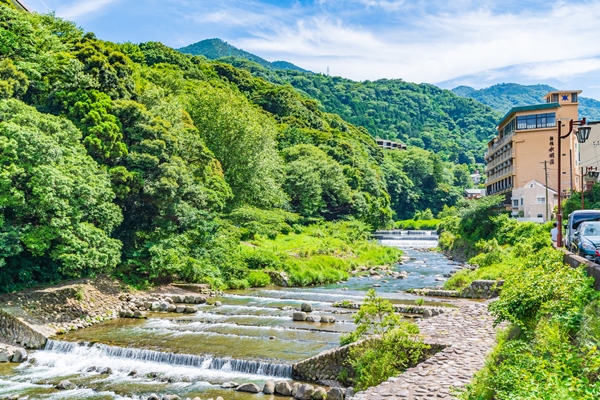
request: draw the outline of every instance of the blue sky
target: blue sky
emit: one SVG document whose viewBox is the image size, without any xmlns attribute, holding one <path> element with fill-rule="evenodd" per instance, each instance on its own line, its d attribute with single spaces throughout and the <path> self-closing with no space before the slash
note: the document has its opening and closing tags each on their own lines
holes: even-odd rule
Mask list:
<svg viewBox="0 0 600 400">
<path fill-rule="evenodd" d="M 55 11 L 58 16 L 74 21 L 85 30 L 94 32 L 99 38 L 119 42 L 159 41 L 176 48 L 205 39 L 216 37 L 271 61 L 284 60 L 315 72 L 326 72 L 356 80 L 398 78 L 417 83 L 426 82 L 449 88 L 462 84 L 480 88 L 503 82 L 530 84 L 544 83 L 563 89 L 583 89 L 583 96 L 600 99 L 600 28 L 596 25 L 600 19 L 600 0 L 548 1 L 488 0 L 317 0 L 311 1 L 231 0 L 22 0 L 31 9 L 40 12 Z"/>
</svg>

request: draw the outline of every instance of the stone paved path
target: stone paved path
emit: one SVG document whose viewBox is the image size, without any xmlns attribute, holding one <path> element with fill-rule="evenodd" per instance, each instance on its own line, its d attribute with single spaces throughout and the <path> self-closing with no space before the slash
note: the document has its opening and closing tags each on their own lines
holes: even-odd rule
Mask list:
<svg viewBox="0 0 600 400">
<path fill-rule="evenodd" d="M 391 378 L 377 386 L 355 394 L 353 400 L 377 400 L 381 399 L 392 400 L 405 400 L 454 399 L 451 393 L 451 387 L 462 387 L 471 380 L 475 372 L 483 367 L 486 356 L 495 344 L 495 330 L 492 326 L 493 319 L 487 311 L 488 302 L 463 304 L 458 310 L 431 318 L 424 319 L 417 322 L 421 331 L 426 337 L 425 342 L 445 344 L 449 346 L 424 362 L 396 377 Z"/>
</svg>

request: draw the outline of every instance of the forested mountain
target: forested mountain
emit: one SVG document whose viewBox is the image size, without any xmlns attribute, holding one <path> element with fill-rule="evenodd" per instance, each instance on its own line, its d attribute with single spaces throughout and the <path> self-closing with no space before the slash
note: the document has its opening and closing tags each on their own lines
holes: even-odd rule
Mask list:
<svg viewBox="0 0 600 400">
<path fill-rule="evenodd" d="M 301 255 L 275 252 L 266 255 L 239 244 L 256 236 L 303 231 L 305 225 L 324 224 L 310 228 L 311 236 L 322 237 L 325 231 L 351 241 L 364 236 L 361 229 L 389 226 L 393 215 L 404 218 L 428 206 L 435 213 L 457 201 L 470 183 L 467 166 L 444 162 L 439 155 L 415 148 L 404 152 L 383 152 L 364 128 L 357 127 L 320 108 L 319 103 L 287 85 L 279 85 L 232 65 L 180 53 L 157 42 L 116 44 L 102 40 L 53 15 L 22 13 L 0 2 L 0 184 L 0 291 L 11 290 L 36 283 L 106 272 L 137 282 L 161 282 L 175 279 L 221 285 L 243 280 L 251 269 L 272 266 L 285 269 L 299 283 L 338 281 L 350 264 L 337 258 L 328 261 L 335 269 L 327 273 L 323 259 L 312 261 Z M 324 221 L 350 221 L 363 227 L 349 233 L 325 225 Z M 313 250 L 322 257 L 332 250 L 327 246 Z M 357 255 L 353 249 L 346 258 Z"/>
<path fill-rule="evenodd" d="M 177 49 L 184 54 L 197 55 L 201 55 L 213 60 L 226 57 L 232 57 L 246 59 L 269 69 L 285 69 L 309 72 L 291 63 L 284 61 L 278 61 L 270 62 L 256 55 L 237 48 L 222 40 L 217 38 L 212 39 L 208 39 Z"/>
<path fill-rule="evenodd" d="M 466 86 L 458 86 L 451 91 L 462 97 L 472 98 L 497 110 L 503 113 L 507 112 L 513 107 L 518 106 L 538 104 L 543 102 L 543 96 L 549 92 L 557 90 L 557 89 L 547 85 L 523 85 L 512 83 L 503 83 L 479 90 Z M 581 117 L 585 117 L 589 120 L 600 121 L 600 101 L 593 99 L 579 96 L 579 113 Z"/>
<path fill-rule="evenodd" d="M 373 137 L 396 140 L 434 152 L 446 160 L 456 163 L 472 164 L 476 162 L 483 162 L 486 143 L 495 133 L 495 126 L 502 114 L 478 102 L 459 97 L 447 90 L 443 90 L 433 85 L 409 83 L 399 79 L 358 82 L 342 78 L 289 69 L 276 71 L 255 60 L 256 56 L 249 53 L 239 56 L 222 51 L 220 60 L 249 71 L 254 75 L 278 84 L 289 84 L 298 91 L 318 101 L 319 107 L 324 111 L 338 114 L 346 121 L 358 126 L 365 127 Z M 214 53 L 198 49 L 194 54 L 212 55 Z"/>
</svg>

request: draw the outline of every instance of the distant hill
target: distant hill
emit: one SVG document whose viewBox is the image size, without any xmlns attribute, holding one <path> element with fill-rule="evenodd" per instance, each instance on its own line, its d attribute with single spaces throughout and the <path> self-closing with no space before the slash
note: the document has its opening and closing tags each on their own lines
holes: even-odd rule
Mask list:
<svg viewBox="0 0 600 400">
<path fill-rule="evenodd" d="M 194 55 L 202 55 L 210 59 L 218 59 L 228 57 L 242 58 L 256 63 L 266 68 L 275 70 L 280 69 L 292 70 L 304 72 L 310 72 L 286 61 L 278 61 L 270 62 L 256 55 L 237 48 L 218 38 L 208 39 L 186 46 L 177 50 L 183 53 Z"/>
<path fill-rule="evenodd" d="M 543 96 L 549 92 L 557 89 L 547 85 L 522 85 L 514 83 L 505 83 L 478 90 L 468 86 L 461 86 L 451 89 L 455 94 L 462 97 L 472 98 L 497 110 L 503 113 L 507 112 L 513 107 L 518 106 L 538 104 L 543 102 Z M 594 99 L 583 97 L 579 97 L 579 113 L 581 117 L 596 121 L 600 120 L 600 102 Z"/>
</svg>

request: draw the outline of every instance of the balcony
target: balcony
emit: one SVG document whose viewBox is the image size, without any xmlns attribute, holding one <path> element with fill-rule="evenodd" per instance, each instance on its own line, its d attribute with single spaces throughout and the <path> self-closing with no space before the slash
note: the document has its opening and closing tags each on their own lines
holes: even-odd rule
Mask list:
<svg viewBox="0 0 600 400">
<path fill-rule="evenodd" d="M 505 151 L 501 154 L 496 156 L 492 161 L 486 164 L 486 172 L 490 171 L 491 170 L 500 164 L 506 161 L 511 160 L 510 164 L 512 164 L 513 150 L 512 148 Z"/>
</svg>

